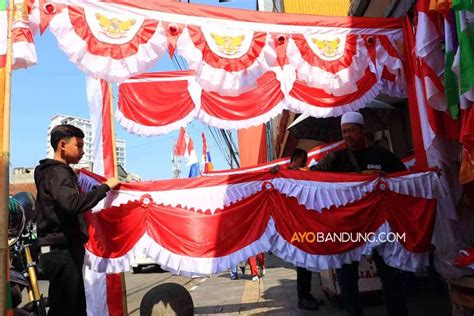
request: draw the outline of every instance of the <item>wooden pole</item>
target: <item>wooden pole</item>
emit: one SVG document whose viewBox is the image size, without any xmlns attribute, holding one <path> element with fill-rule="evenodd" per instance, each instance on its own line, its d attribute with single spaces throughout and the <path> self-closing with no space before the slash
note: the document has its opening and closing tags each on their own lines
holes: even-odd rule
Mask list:
<svg viewBox="0 0 474 316">
<path fill-rule="evenodd" d="M 118 167 L 117 154 L 116 150 L 117 150 L 115 138 L 115 131 L 113 113 L 113 97 L 112 84 L 109 84 L 109 88 L 110 102 L 109 101 L 110 109 L 110 117 L 111 135 L 111 139 L 113 150 L 114 173 L 114 177 L 118 178 Z M 123 315 L 128 315 L 127 299 L 126 282 L 124 272 L 120 273 L 120 277 L 122 297 Z"/>
<path fill-rule="evenodd" d="M 1 204 L 0 227 L 0 256 L 1 260 L 0 267 L 0 315 L 7 315 L 7 295 L 10 295 L 7 290 L 7 282 L 9 278 L 8 242 L 9 200 L 9 173 L 10 151 L 10 117 L 11 95 L 11 80 L 12 58 L 12 34 L 13 12 L 13 1 L 9 1 L 7 12 L 8 18 L 7 49 L 5 71 L 5 83 L 4 87 L 0 87 L 0 89 L 4 89 L 4 99 L 0 101 L 3 107 L 0 113 L 2 117 L 0 120 L 2 135 L 1 145 L 2 161 L 0 174 L 1 180 Z"/>
</svg>

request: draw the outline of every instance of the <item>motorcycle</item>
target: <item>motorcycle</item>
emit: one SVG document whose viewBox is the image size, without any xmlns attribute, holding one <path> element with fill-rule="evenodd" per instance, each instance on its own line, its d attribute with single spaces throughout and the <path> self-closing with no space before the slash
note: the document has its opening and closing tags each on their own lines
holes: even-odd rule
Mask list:
<svg viewBox="0 0 474 316">
<path fill-rule="evenodd" d="M 10 260 L 10 283 L 12 299 L 12 304 L 14 315 L 25 315 L 46 316 L 46 300 L 40 292 L 38 284 L 38 272 L 37 268 L 38 254 L 37 239 L 35 225 L 35 209 L 34 211 L 35 200 L 32 194 L 28 192 L 21 192 L 9 198 L 9 224 L 8 233 L 9 237 L 8 241 Z M 23 290 L 26 290 L 28 294 L 28 302 L 21 307 Z"/>
</svg>

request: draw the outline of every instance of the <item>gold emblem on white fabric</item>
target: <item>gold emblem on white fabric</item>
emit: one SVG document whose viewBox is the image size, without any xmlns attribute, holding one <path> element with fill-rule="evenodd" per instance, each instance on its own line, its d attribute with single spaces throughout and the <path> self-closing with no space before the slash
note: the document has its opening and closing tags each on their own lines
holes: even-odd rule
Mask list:
<svg viewBox="0 0 474 316">
<path fill-rule="evenodd" d="M 221 36 L 215 33 L 210 33 L 211 36 L 218 48 L 220 52 L 226 55 L 230 55 L 231 56 L 236 54 L 239 52 L 243 42 L 245 38 L 245 35 L 231 36 L 227 35 Z"/>
<path fill-rule="evenodd" d="M 337 54 L 339 50 L 340 39 L 336 38 L 331 40 L 323 39 L 325 40 L 320 40 L 317 38 L 311 38 L 314 43 L 319 51 L 320 54 L 326 57 L 331 58 L 335 57 Z"/>
<path fill-rule="evenodd" d="M 13 5 L 13 13 L 14 11 L 13 19 L 13 23 L 19 22 L 23 22 L 28 23 L 29 20 L 27 11 L 26 4 L 25 2 L 18 2 Z"/>
<path fill-rule="evenodd" d="M 136 19 L 121 20 L 117 18 L 109 18 L 102 14 L 96 12 L 95 16 L 99 22 L 99 26 L 101 27 L 101 33 L 105 35 L 110 38 L 116 39 L 126 37 L 131 27 L 136 23 Z"/>
</svg>

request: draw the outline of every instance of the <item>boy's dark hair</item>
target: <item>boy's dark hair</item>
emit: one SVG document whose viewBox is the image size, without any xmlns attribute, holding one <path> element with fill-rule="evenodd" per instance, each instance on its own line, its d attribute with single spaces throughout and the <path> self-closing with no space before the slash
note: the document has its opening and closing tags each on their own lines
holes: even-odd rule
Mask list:
<svg viewBox="0 0 474 316">
<path fill-rule="evenodd" d="M 290 162 L 292 162 L 301 157 L 307 160 L 307 152 L 305 150 L 298 148 L 297 148 L 292 152 Z"/>
<path fill-rule="evenodd" d="M 72 125 L 66 124 L 62 124 L 54 127 L 51 132 L 50 143 L 54 150 L 55 152 L 57 149 L 57 147 L 60 141 L 64 139 L 68 140 L 73 137 L 84 138 L 85 136 L 82 130 Z"/>
</svg>

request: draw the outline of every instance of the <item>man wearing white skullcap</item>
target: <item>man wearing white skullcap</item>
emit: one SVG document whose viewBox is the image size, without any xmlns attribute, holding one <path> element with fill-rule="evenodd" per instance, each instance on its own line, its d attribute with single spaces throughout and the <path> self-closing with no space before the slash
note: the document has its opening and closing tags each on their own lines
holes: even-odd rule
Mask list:
<svg viewBox="0 0 474 316">
<path fill-rule="evenodd" d="M 364 125 L 364 120 L 363 115 L 357 112 L 346 112 L 341 118 L 341 126 L 344 124 L 352 123 L 353 124 Z"/>
<path fill-rule="evenodd" d="M 317 171 L 348 172 L 370 173 L 379 172 L 384 172 L 388 173 L 393 172 L 402 171 L 406 169 L 403 163 L 391 152 L 381 147 L 368 144 L 365 134 L 364 118 L 363 115 L 357 112 L 347 112 L 341 118 L 341 132 L 347 148 L 330 154 L 310 169 Z M 404 316 L 408 314 L 403 286 L 402 274 L 401 270 L 388 266 L 385 262 L 383 257 L 374 249 L 372 256 L 378 271 L 384 290 L 387 315 Z M 343 263 L 341 268 L 337 269 L 337 273 L 344 305 L 347 315 L 363 315 L 363 308 L 361 302 L 358 286 L 358 260 L 351 263 Z"/>
</svg>

